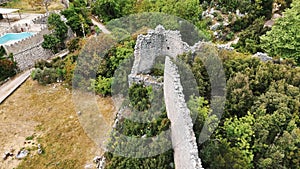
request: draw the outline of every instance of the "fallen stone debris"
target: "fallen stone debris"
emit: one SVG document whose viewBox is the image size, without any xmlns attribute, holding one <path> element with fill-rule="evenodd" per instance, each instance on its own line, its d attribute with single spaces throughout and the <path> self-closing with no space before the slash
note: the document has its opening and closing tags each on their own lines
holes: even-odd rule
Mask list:
<svg viewBox="0 0 300 169">
<path fill-rule="evenodd" d="M 18 160 L 25 158 L 29 153 L 29 151 L 27 150 L 21 150 L 21 152 L 20 150 L 16 156 L 16 159 L 20 159 Z"/>
<path fill-rule="evenodd" d="M 9 152 L 5 152 L 3 156 L 3 160 L 5 160 L 9 157 L 13 156 L 13 153 Z"/>
<path fill-rule="evenodd" d="M 106 160 L 104 156 L 100 157 L 101 156 L 96 156 L 93 160 L 93 161 L 96 165 L 96 168 L 99 169 L 104 169 L 105 167 L 105 160 Z"/>
<path fill-rule="evenodd" d="M 38 152 L 37 150 L 38 154 L 42 154 L 43 152 L 42 148 L 40 144 L 38 144 Z"/>
</svg>

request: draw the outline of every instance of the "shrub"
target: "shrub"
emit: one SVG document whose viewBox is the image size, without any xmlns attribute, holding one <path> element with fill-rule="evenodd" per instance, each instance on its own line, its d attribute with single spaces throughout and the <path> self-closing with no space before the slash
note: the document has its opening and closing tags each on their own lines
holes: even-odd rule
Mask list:
<svg viewBox="0 0 300 169">
<path fill-rule="evenodd" d="M 137 110 L 139 111 L 143 111 L 149 108 L 150 106 L 150 98 L 152 91 L 152 87 L 144 87 L 144 85 L 142 84 L 133 84 L 129 89 L 129 97 L 131 105 Z"/>
<path fill-rule="evenodd" d="M 0 81 L 4 80 L 9 77 L 10 77 L 16 74 L 17 68 L 16 64 L 11 60 L 9 59 L 4 58 L 6 59 L 1 59 L 0 62 Z"/>
<path fill-rule="evenodd" d="M 52 68 L 52 64 L 49 62 L 45 60 L 40 60 L 36 61 L 34 66 L 35 68 L 44 69 L 46 67 L 50 68 L 51 66 Z"/>
<path fill-rule="evenodd" d="M 232 32 L 228 33 L 226 36 L 226 40 L 229 41 L 233 39 L 234 35 L 234 33 Z"/>
<path fill-rule="evenodd" d="M 219 12 L 216 18 L 217 20 L 218 21 L 220 22 L 224 20 L 221 14 Z"/>
<path fill-rule="evenodd" d="M 80 50 L 81 49 L 80 42 L 80 38 L 77 37 L 72 39 L 67 43 L 67 47 L 70 52 L 75 52 L 76 50 Z"/>
<path fill-rule="evenodd" d="M 6 52 L 3 46 L 1 46 L 0 49 L 0 58 L 2 58 L 5 54 L 6 56 Z"/>
<path fill-rule="evenodd" d="M 111 77 L 112 78 L 107 78 L 100 76 L 95 80 L 92 80 L 92 81 L 91 85 L 93 90 L 98 94 L 101 94 L 103 96 L 107 96 L 111 94 L 111 86 L 113 78 Z"/>
<path fill-rule="evenodd" d="M 52 68 L 48 68 L 46 66 L 43 70 L 39 68 L 38 68 L 33 71 L 31 75 L 32 79 L 39 81 L 37 82 L 43 85 L 54 83 L 63 78 L 64 71 L 59 69 Z"/>
</svg>

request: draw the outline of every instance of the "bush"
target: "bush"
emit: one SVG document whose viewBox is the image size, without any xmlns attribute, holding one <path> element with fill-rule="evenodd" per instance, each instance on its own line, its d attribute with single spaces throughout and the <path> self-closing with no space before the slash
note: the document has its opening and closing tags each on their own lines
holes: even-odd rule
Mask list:
<svg viewBox="0 0 300 169">
<path fill-rule="evenodd" d="M 218 12 L 216 19 L 218 20 L 216 21 L 222 22 L 224 20 L 221 14 L 219 13 Z"/>
<path fill-rule="evenodd" d="M 52 68 L 52 64 L 49 62 L 45 60 L 38 60 L 37 62 L 36 60 L 34 67 L 37 68 L 42 69 L 42 70 L 46 67 L 50 68 L 51 66 Z"/>
<path fill-rule="evenodd" d="M 232 32 L 228 33 L 226 36 L 226 40 L 229 41 L 233 39 L 234 35 L 234 33 Z"/>
<path fill-rule="evenodd" d="M 5 54 L 6 56 L 6 52 L 3 46 L 1 46 L 0 49 L 0 58 L 4 56 Z"/>
<path fill-rule="evenodd" d="M 0 81 L 5 80 L 7 78 L 12 76 L 16 74 L 17 69 L 16 62 L 15 64 L 12 60 L 8 59 L 1 59 L 0 62 Z"/>
<path fill-rule="evenodd" d="M 95 80 L 92 80 L 92 81 L 91 85 L 93 90 L 98 94 L 101 94 L 103 96 L 107 96 L 111 94 L 111 86 L 113 78 L 111 77 L 112 78 L 107 78 L 100 76 Z"/>
<path fill-rule="evenodd" d="M 129 89 L 129 97 L 131 105 L 137 110 L 139 111 L 143 111 L 149 108 L 150 106 L 150 98 L 152 91 L 152 87 L 144 87 L 144 85 L 142 84 L 133 84 Z"/>
<path fill-rule="evenodd" d="M 42 69 L 38 68 L 34 70 L 31 74 L 31 76 L 33 80 L 37 80 L 38 82 L 39 83 L 43 85 L 54 83 L 59 81 L 64 80 L 64 75 L 65 77 L 66 71 L 64 69 L 54 68 L 49 68 L 45 67 Z"/>
<path fill-rule="evenodd" d="M 75 52 L 76 50 L 80 50 L 81 49 L 80 42 L 80 38 L 76 37 L 72 39 L 67 43 L 67 47 L 70 52 Z"/>
<path fill-rule="evenodd" d="M 231 12 L 228 16 L 228 21 L 231 22 L 233 21 L 234 16 Z"/>
</svg>

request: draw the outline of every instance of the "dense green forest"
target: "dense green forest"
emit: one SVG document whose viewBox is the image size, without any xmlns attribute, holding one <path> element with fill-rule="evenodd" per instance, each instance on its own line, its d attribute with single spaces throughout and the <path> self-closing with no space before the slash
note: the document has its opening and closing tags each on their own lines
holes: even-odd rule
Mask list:
<svg viewBox="0 0 300 169">
<path fill-rule="evenodd" d="M 288 62 L 277 64 L 270 62 L 261 62 L 259 59 L 234 52 L 220 50 L 218 55 L 222 58 L 226 75 L 227 85 L 227 96 L 224 113 L 218 127 L 209 140 L 202 144 L 199 144 L 199 154 L 205 168 L 298 168 L 300 162 L 299 153 L 300 133 L 299 126 L 300 122 L 299 118 L 300 98 L 300 69 L 294 67 Z M 201 95 L 205 98 L 193 98 L 189 100 L 190 109 L 195 113 L 199 113 L 194 128 L 196 135 L 199 136 L 205 120 L 210 120 L 210 110 L 208 104 L 209 102 L 204 100 L 210 95 Z M 196 77 L 202 79 L 199 82 L 205 81 L 208 77 L 206 71 L 196 62 L 197 58 L 202 56 L 196 56 L 193 60 L 191 56 L 184 56 Z M 197 84 L 203 86 L 201 82 Z M 209 87 L 204 90 L 210 90 Z"/>
<path fill-rule="evenodd" d="M 217 128 L 206 142 L 198 144 L 199 154 L 204 168 L 299 168 L 300 164 L 300 121 L 299 117 L 300 101 L 300 44 L 300 31 L 296 28 L 300 28 L 300 0 L 258 0 L 252 1 L 244 0 L 240 1 L 210 0 L 157 0 L 153 1 L 143 0 L 124 0 L 120 1 L 110 0 L 97 0 L 92 3 L 88 3 L 83 0 L 72 0 L 69 8 L 61 13 L 69 20 L 65 23 L 76 33 L 77 37 L 65 44 L 63 33 L 65 26 L 54 14 L 48 22 L 54 31 L 51 35 L 45 37 L 45 45 L 55 52 L 63 48 L 68 48 L 71 54 L 63 59 L 56 59 L 51 62 L 41 61 L 36 63 L 36 69 L 31 76 L 42 84 L 47 84 L 62 81 L 67 85 L 75 87 L 85 86 L 87 90 L 93 91 L 102 96 L 108 97 L 114 94 L 113 92 L 128 93 L 123 106 L 128 107 L 133 114 L 142 111 L 149 113 L 162 113 L 156 118 L 151 120 L 147 123 L 141 123 L 124 118 L 117 126 L 112 134 L 112 140 L 108 143 L 113 149 L 105 154 L 108 162 L 106 168 L 174 168 L 173 151 L 169 150 L 162 154 L 146 158 L 123 157 L 117 154 L 112 153 L 116 147 L 120 149 L 130 146 L 118 132 L 131 137 L 154 136 L 168 129 L 170 122 L 167 118 L 163 100 L 157 101 L 161 105 L 151 105 L 153 99 L 162 98 L 162 91 L 157 91 L 142 84 L 136 84 L 129 88 L 125 85 L 118 88 L 119 91 L 112 91 L 112 86 L 121 84 L 126 81 L 130 68 L 120 74 L 114 75 L 124 60 L 129 61 L 125 63 L 131 65 L 137 35 L 135 34 L 117 42 L 113 41 L 104 35 L 94 39 L 92 44 L 83 36 L 91 34 L 89 15 L 94 15 L 108 25 L 114 19 L 136 13 L 149 12 L 160 12 L 180 17 L 195 25 L 206 38 L 216 43 L 225 43 L 239 36 L 238 44 L 233 45 L 234 51 L 214 49 L 222 61 L 226 77 L 226 101 L 224 113 Z M 198 138 L 205 121 L 214 121 L 210 115 L 212 111 L 210 107 L 211 87 L 208 74 L 203 64 L 201 55 L 193 56 L 189 53 L 178 57 L 185 62 L 192 72 L 196 80 L 200 97 L 191 96 L 188 100 L 188 105 L 193 114 L 197 114 L 193 130 Z M 86 68 L 78 73 L 89 74 L 88 70 L 93 71 L 94 79 L 81 79 L 73 75 L 79 59 L 83 55 L 90 58 L 81 64 Z M 217 29 L 223 34 L 218 38 L 214 37 L 213 32 L 210 28 L 216 22 L 222 22 L 228 20 L 228 25 L 222 25 Z M 251 55 L 257 52 L 265 52 L 274 59 L 265 63 Z M 272 18 L 275 13 L 282 15 L 271 28 L 265 26 L 266 21 Z M 203 16 L 203 12 L 211 8 L 215 8 L 214 18 Z M 203 48 L 208 54 L 213 47 L 207 43 Z M 110 50 L 98 52 L 102 47 L 111 45 Z M 155 149 L 171 143 L 166 140 L 163 145 L 154 145 Z M 87 53 L 86 48 L 97 50 L 95 53 Z M 274 12 L 274 3 L 279 4 L 279 8 Z M 237 9 L 245 16 L 239 16 L 235 13 Z M 152 70 L 154 74 L 161 75 L 160 71 Z M 93 67 L 95 62 L 101 63 L 97 67 Z M 130 147 L 128 151 L 135 152 Z M 54 42 L 52 46 L 48 45 Z M 88 6 L 92 8 L 84 8 Z M 80 10 L 83 6 L 84 10 Z"/>
</svg>

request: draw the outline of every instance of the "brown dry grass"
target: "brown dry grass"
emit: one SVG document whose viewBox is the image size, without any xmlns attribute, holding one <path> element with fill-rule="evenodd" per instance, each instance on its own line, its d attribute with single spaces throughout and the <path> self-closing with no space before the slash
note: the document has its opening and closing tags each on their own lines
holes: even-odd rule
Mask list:
<svg viewBox="0 0 300 169">
<path fill-rule="evenodd" d="M 17 151 L 24 146 L 25 138 L 34 134 L 36 142 L 41 144 L 44 150 L 43 155 L 37 155 L 33 149 L 30 153 L 33 157 L 29 156 L 24 160 L 20 161 L 10 158 L 5 161 L 0 161 L 1 169 L 14 168 L 17 164 L 19 169 L 54 168 L 62 168 L 67 169 L 84 168 L 84 164 L 92 163 L 92 160 L 95 155 L 100 155 L 102 150 L 88 137 L 80 122 L 82 117 L 77 115 L 72 98 L 72 93 L 61 85 L 57 84 L 46 86 L 42 86 L 29 79 L 11 96 L 5 102 L 0 105 L 0 153 L 9 150 L 12 146 Z M 95 112 L 91 114 L 84 112 L 81 114 L 92 117 L 101 116 L 106 122 L 111 123 L 114 117 L 114 107 L 110 98 L 104 98 L 96 97 L 96 102 L 102 114 Z M 104 133 L 108 133 L 107 124 L 96 123 L 101 129 L 105 128 Z"/>
<path fill-rule="evenodd" d="M 6 7 L 15 8 L 21 9 L 22 12 L 35 13 L 45 13 L 46 11 L 44 6 L 36 6 L 36 5 L 32 7 L 29 2 L 33 1 L 31 0 L 14 0 L 6 5 L 8 6 Z M 60 0 L 52 0 L 51 4 L 50 4 L 49 8 L 50 12 L 52 10 L 60 10 L 64 8 L 65 7 L 61 4 Z"/>
</svg>

